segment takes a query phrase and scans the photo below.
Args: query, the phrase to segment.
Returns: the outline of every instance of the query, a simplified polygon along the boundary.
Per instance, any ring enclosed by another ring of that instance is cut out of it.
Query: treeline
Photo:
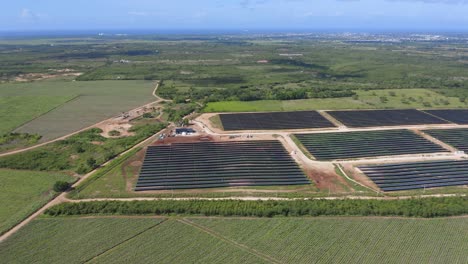
[[[231,88],[223,89],[210,88],[190,89],[187,91],[180,91],[174,87],[164,87],[159,93],[162,97],[174,99],[176,101],[184,100],[189,98],[193,100],[207,102],[230,101],[244,101],[267,100],[291,100],[317,98],[328,98],[351,97],[357,93],[350,89],[338,89],[314,87],[304,88],[291,88],[277,87],[271,88],[244,86]]]
[[[164,113],[167,114],[167,120],[173,122],[180,122],[183,118],[184,117],[196,111],[200,108],[197,104],[193,103],[186,103],[185,100],[179,100],[181,99],[177,100],[173,101],[179,104],[175,105],[170,105],[164,109]]]
[[[134,201],[130,202],[116,201],[104,201],[69,203],[63,203],[47,209],[45,213],[51,216],[90,215],[184,215],[217,216],[264,217],[284,216],[288,217],[309,216],[393,216],[416,217],[442,217],[464,215],[468,213],[468,197],[458,197],[434,198],[417,198],[402,200],[305,200],[283,201],[248,201],[230,200],[218,201],[196,200],[178,201],[172,200],[150,201]]]

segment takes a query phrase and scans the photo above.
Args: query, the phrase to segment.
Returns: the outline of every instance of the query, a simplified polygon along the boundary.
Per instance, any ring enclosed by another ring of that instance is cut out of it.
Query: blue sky
[[[171,0],[81,0],[77,1],[57,0],[18,0],[14,1],[4,1],[0,5],[0,31],[21,30],[59,30],[106,29],[280,29],[306,29],[329,30],[335,29],[350,30],[354,29],[371,30],[431,30],[468,31],[468,0],[223,0]]]

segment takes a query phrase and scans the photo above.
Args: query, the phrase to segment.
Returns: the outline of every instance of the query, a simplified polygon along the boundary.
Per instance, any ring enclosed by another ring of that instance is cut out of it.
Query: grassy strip
[[[291,134],[290,137],[292,140],[299,148],[303,153],[307,157],[311,160],[316,160],[315,158],[307,149],[302,143],[296,136],[297,135]]]
[[[72,203],[63,203],[48,209],[45,213],[51,216],[82,215],[94,215],[98,214],[111,215],[188,215],[221,216],[263,217],[286,216],[292,217],[301,216],[393,216],[416,217],[440,217],[462,215],[468,214],[468,197],[428,198],[418,198],[403,200],[305,200],[283,201],[239,201],[235,200],[219,201],[202,201],[198,200],[178,201],[171,200],[159,201],[134,201],[130,202],[116,201],[103,201]]]
[[[72,198],[77,195],[85,188],[94,182],[101,177],[105,175],[113,169],[121,164],[130,157],[134,155],[139,151],[143,148],[142,147],[138,147],[133,150],[129,151],[130,152],[124,154],[113,160],[107,165],[103,167],[98,170],[91,176],[85,180],[81,183],[69,193],[69,197]]]

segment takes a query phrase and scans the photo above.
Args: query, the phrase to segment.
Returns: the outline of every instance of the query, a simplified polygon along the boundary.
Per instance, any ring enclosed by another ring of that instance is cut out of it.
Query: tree
[[[56,192],[63,192],[69,189],[71,185],[70,184],[70,183],[63,181],[58,181],[54,184],[53,189]]]
[[[150,113],[144,113],[143,116],[143,118],[153,118],[153,115]]]
[[[93,158],[91,157],[87,159],[86,163],[89,167],[94,169],[95,168],[97,167],[97,161]]]

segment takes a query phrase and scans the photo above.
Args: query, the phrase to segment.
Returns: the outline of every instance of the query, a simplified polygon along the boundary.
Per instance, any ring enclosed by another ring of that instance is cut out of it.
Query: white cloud
[[[127,13],[130,15],[133,16],[149,16],[149,13],[140,11],[131,11]]]
[[[44,14],[37,13],[27,8],[23,8],[20,12],[19,17],[22,21],[31,22],[33,22],[45,17],[47,16]]]

